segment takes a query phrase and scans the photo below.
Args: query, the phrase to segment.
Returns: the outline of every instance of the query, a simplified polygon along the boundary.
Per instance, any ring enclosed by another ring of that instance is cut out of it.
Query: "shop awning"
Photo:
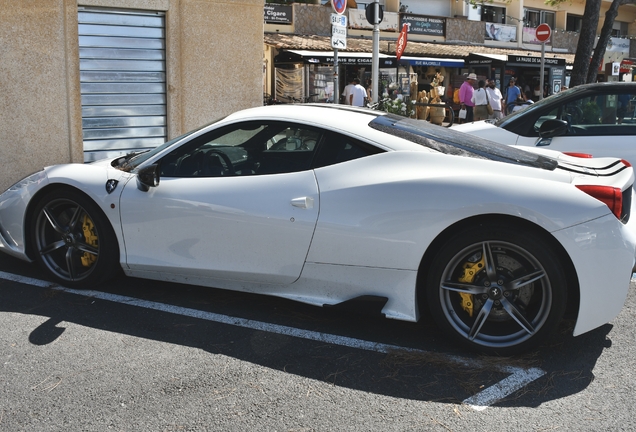
[[[479,53],[472,53],[468,56],[466,61],[468,65],[475,67],[484,66],[488,66],[495,62],[502,62],[502,63],[507,61],[507,55],[503,54]]]
[[[402,56],[400,60],[400,64],[408,63],[413,66],[455,67],[460,68],[464,66],[464,59],[458,59],[420,57]],[[301,57],[305,63],[328,64],[333,64],[334,60],[334,51],[328,51],[297,50],[291,49],[286,51]],[[338,51],[338,60],[339,64],[350,65],[371,65],[372,59],[372,53],[360,52],[342,52]],[[384,68],[396,67],[396,57],[385,54],[379,53],[379,67]]]
[[[285,50],[288,52],[296,55],[302,58],[303,62],[311,64],[334,64],[334,51],[322,51],[300,50]],[[342,65],[371,65],[372,61],[372,53],[356,52],[342,52],[338,51],[338,62]],[[395,67],[395,57],[380,53],[379,56],[379,67]]]

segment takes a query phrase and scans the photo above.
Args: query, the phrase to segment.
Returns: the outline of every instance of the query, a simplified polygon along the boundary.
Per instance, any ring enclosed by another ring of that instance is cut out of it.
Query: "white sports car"
[[[623,306],[634,264],[636,242],[630,222],[634,173],[629,163],[613,158],[581,159],[546,150],[529,152],[421,122],[370,110],[332,105],[277,105],[240,111],[175,139],[151,151],[88,164],[51,165],[15,184],[0,196],[0,250],[25,260],[35,260],[60,284],[71,287],[92,287],[122,270],[130,276],[268,294],[317,305],[333,305],[361,298],[381,300],[385,317],[416,322],[421,314],[431,313],[440,327],[468,346],[484,352],[506,355],[536,346],[554,330],[567,308],[576,316],[575,336],[612,320]]]
[[[497,121],[489,120],[453,125],[454,129],[487,139],[505,144],[545,148],[562,152],[571,152],[589,154],[595,157],[616,157],[625,159],[634,166],[636,162],[636,82],[608,82],[588,84],[577,86],[532,104]]]

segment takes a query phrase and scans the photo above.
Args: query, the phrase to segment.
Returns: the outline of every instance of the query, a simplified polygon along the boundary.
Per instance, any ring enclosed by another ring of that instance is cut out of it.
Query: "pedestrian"
[[[372,80],[370,79],[368,79],[366,83],[366,100],[367,104],[369,104],[373,101],[372,94]]]
[[[521,92],[520,88],[516,86],[516,81],[514,77],[511,77],[509,83],[506,93],[506,108],[507,112],[510,112],[510,107],[514,106],[517,99],[521,96]]]
[[[516,101],[509,105],[512,107],[511,112],[512,113],[521,110],[525,108],[529,105],[527,101],[521,96],[519,96],[516,100]],[[532,103],[532,101],[529,102]]]
[[[534,103],[533,96],[532,92],[527,92],[525,96],[525,99],[526,105],[532,104]],[[538,100],[539,98],[540,97],[535,98]]]
[[[348,80],[349,84],[345,86],[342,96],[345,104],[350,105],[350,96],[352,95],[355,85],[353,77],[352,77]]]
[[[353,81],[353,87],[349,96],[349,105],[360,107],[364,106],[365,99],[367,98],[367,92],[365,88],[361,84],[360,79],[356,77]]]
[[[471,99],[474,105],[474,121],[476,121],[488,119],[489,115],[487,107],[488,105],[488,97],[485,88],[485,80],[479,80],[478,85],[478,89],[474,91],[473,95]]]
[[[503,97],[500,91],[496,86],[494,80],[488,80],[486,91],[488,96],[489,102],[493,110],[493,114],[489,115],[489,118],[497,120],[504,116],[502,111]]]
[[[459,95],[460,100],[461,108],[466,110],[466,115],[465,122],[472,122],[474,119],[474,102],[473,104],[472,99],[474,92],[474,85],[477,79],[476,73],[470,73],[460,88]]]

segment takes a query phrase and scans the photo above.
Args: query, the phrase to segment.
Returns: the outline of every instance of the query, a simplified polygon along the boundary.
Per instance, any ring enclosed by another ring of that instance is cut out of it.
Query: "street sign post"
[[[345,12],[347,4],[347,0],[331,0],[331,3],[333,8],[335,12],[341,15]]]
[[[551,35],[551,29],[549,25],[544,23],[538,26],[535,30],[535,36],[538,41],[544,43],[548,41],[550,39]]]
[[[332,26],[336,26],[347,27],[347,16],[333,13],[330,16]]]
[[[332,7],[337,14],[331,14],[332,34],[332,46],[334,49],[334,98],[333,103],[339,103],[339,89],[338,66],[338,48],[346,49],[346,32],[347,22],[346,15],[343,15],[346,9],[347,4],[347,0],[331,0]]]
[[[545,52],[545,43],[550,39],[551,35],[551,27],[547,24],[543,23],[538,26],[535,31],[535,35],[537,40],[541,42],[542,47],[541,52],[540,75],[540,93],[539,100],[543,99],[544,89],[544,74]]]
[[[347,49],[347,31],[346,27],[336,25],[332,25],[332,35],[331,44],[334,49]]]

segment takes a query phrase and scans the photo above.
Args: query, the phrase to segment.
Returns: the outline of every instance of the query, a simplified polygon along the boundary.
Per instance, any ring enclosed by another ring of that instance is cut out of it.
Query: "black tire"
[[[432,262],[427,280],[427,297],[432,316],[440,328],[469,348],[491,355],[510,355],[529,350],[541,343],[553,332],[563,316],[567,299],[566,279],[557,256],[538,233],[505,225],[483,224],[460,232],[452,236],[438,252]]]
[[[118,273],[119,250],[112,226],[99,207],[81,193],[71,189],[60,189],[49,193],[42,197],[35,207],[31,221],[31,244],[38,264],[60,284],[67,287],[80,288],[91,288]]]

